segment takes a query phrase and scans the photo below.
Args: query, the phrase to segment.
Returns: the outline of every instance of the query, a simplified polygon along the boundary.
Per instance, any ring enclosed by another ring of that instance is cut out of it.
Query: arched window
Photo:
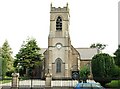
[[[59,16],[58,15],[56,22],[56,29],[57,31],[61,31],[62,29],[62,18]]]
[[[61,71],[61,59],[57,59],[56,62],[56,73],[60,73]]]

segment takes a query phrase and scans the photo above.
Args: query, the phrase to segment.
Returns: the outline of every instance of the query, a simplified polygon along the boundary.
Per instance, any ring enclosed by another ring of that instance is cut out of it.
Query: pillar
[[[12,89],[18,89],[19,87],[19,73],[12,73]]]
[[[51,87],[52,76],[51,75],[49,72],[49,69],[48,72],[46,75],[46,79],[45,83],[46,87]]]

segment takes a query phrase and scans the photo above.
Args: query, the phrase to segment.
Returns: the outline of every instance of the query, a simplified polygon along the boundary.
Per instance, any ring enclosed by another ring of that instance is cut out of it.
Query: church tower
[[[66,7],[60,8],[62,7],[55,8],[57,7],[52,7],[52,3],[51,5],[50,16],[50,30],[48,38],[48,48],[46,52],[45,63],[45,74],[49,71],[52,76],[53,79],[60,79],[71,78],[71,76],[73,65],[75,65],[74,67],[76,71],[78,68],[78,61],[77,61],[78,54],[75,53],[77,52],[72,52],[72,50],[75,51],[71,44],[69,33],[69,16],[70,18],[68,5],[67,3]],[[77,55],[77,56],[73,56],[73,55]],[[76,69],[75,67],[76,65]]]

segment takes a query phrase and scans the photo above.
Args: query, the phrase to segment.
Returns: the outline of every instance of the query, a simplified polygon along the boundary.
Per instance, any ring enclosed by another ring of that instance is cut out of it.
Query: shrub
[[[87,79],[90,74],[90,68],[87,66],[83,66],[80,70],[80,79],[84,80],[82,81],[85,82],[86,82]]]
[[[111,79],[113,75],[112,72],[113,74],[113,70],[114,66],[115,66],[113,57],[112,57],[108,54],[103,53],[95,55],[92,59],[92,68],[93,78],[96,82],[100,82],[102,86],[103,84],[103,87],[106,83],[111,82]]]
[[[12,77],[12,73],[14,73],[14,71],[12,69],[11,71],[7,71],[6,74],[6,76],[11,77]]]

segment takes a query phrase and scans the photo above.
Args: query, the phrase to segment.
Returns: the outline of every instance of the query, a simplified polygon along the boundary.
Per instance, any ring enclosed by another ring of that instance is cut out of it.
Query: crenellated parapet
[[[66,7],[57,7],[57,8],[52,6],[52,2],[51,4],[51,11],[49,12],[58,12],[56,13],[61,12],[59,13],[68,12],[69,13],[68,3],[67,2]]]

